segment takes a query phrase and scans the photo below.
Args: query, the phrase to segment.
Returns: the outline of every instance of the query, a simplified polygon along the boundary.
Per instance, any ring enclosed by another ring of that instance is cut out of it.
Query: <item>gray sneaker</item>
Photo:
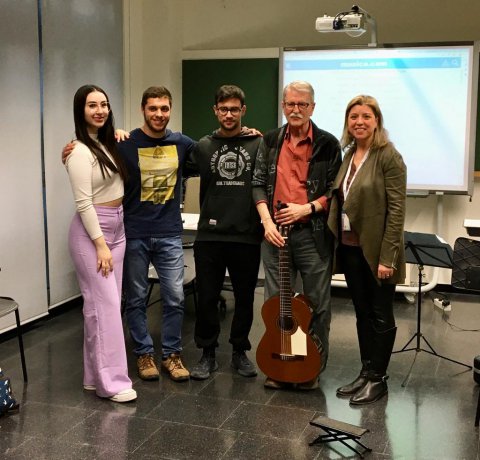
[[[204,351],[200,360],[193,368],[190,372],[190,377],[197,380],[204,380],[209,378],[211,373],[218,369],[218,364],[215,358],[215,353],[210,352],[204,350]]]
[[[249,360],[244,351],[242,352],[234,351],[232,355],[232,359],[231,366],[237,371],[239,375],[246,377],[253,377],[257,375],[257,371],[255,365]]]

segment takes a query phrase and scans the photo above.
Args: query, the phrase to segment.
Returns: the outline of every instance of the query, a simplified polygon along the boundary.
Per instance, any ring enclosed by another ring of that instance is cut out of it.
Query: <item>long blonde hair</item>
[[[377,100],[373,97],[368,95],[359,95],[355,97],[348,103],[345,114],[344,125],[341,141],[342,148],[348,150],[355,147],[355,139],[348,131],[348,118],[352,108],[357,105],[365,105],[370,107],[377,121],[377,126],[374,133],[372,143],[370,147],[373,149],[381,148],[390,143],[388,133],[384,126],[383,116]]]

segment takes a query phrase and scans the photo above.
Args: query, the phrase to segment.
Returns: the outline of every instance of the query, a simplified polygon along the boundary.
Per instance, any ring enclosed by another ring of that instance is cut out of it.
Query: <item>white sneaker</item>
[[[137,398],[137,394],[135,390],[131,389],[127,389],[121,391],[113,396],[109,397],[110,400],[116,402],[127,402],[135,400]]]
[[[83,386],[84,390],[91,391],[95,391],[96,389],[97,388],[93,385],[85,385]]]

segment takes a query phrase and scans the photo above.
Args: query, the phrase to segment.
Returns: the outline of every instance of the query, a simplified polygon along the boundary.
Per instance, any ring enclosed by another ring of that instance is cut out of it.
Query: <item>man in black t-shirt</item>
[[[200,380],[208,378],[218,367],[215,355],[220,329],[218,302],[227,270],[232,284],[235,300],[235,311],[232,321],[229,340],[233,348],[231,365],[241,376],[250,377],[257,375],[256,367],[248,358],[245,352],[251,349],[249,334],[253,319],[254,290],[257,282],[260,259],[260,244],[264,233],[252,197],[251,181],[253,167],[261,137],[257,135],[243,135],[240,121],[246,110],[244,92],[234,85],[224,85],[217,90],[213,109],[220,125],[215,132],[202,138],[194,150],[193,159],[201,177],[200,194],[201,210],[194,250],[198,296],[195,330],[195,341],[198,347],[203,349],[201,359],[191,371],[191,377]]]

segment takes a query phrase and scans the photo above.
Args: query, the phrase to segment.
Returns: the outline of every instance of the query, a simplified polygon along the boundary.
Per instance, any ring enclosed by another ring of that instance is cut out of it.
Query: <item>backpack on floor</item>
[[[16,401],[13,396],[10,382],[10,378],[4,376],[1,367],[0,369],[0,416],[5,415],[10,412],[18,411],[19,405]]]

